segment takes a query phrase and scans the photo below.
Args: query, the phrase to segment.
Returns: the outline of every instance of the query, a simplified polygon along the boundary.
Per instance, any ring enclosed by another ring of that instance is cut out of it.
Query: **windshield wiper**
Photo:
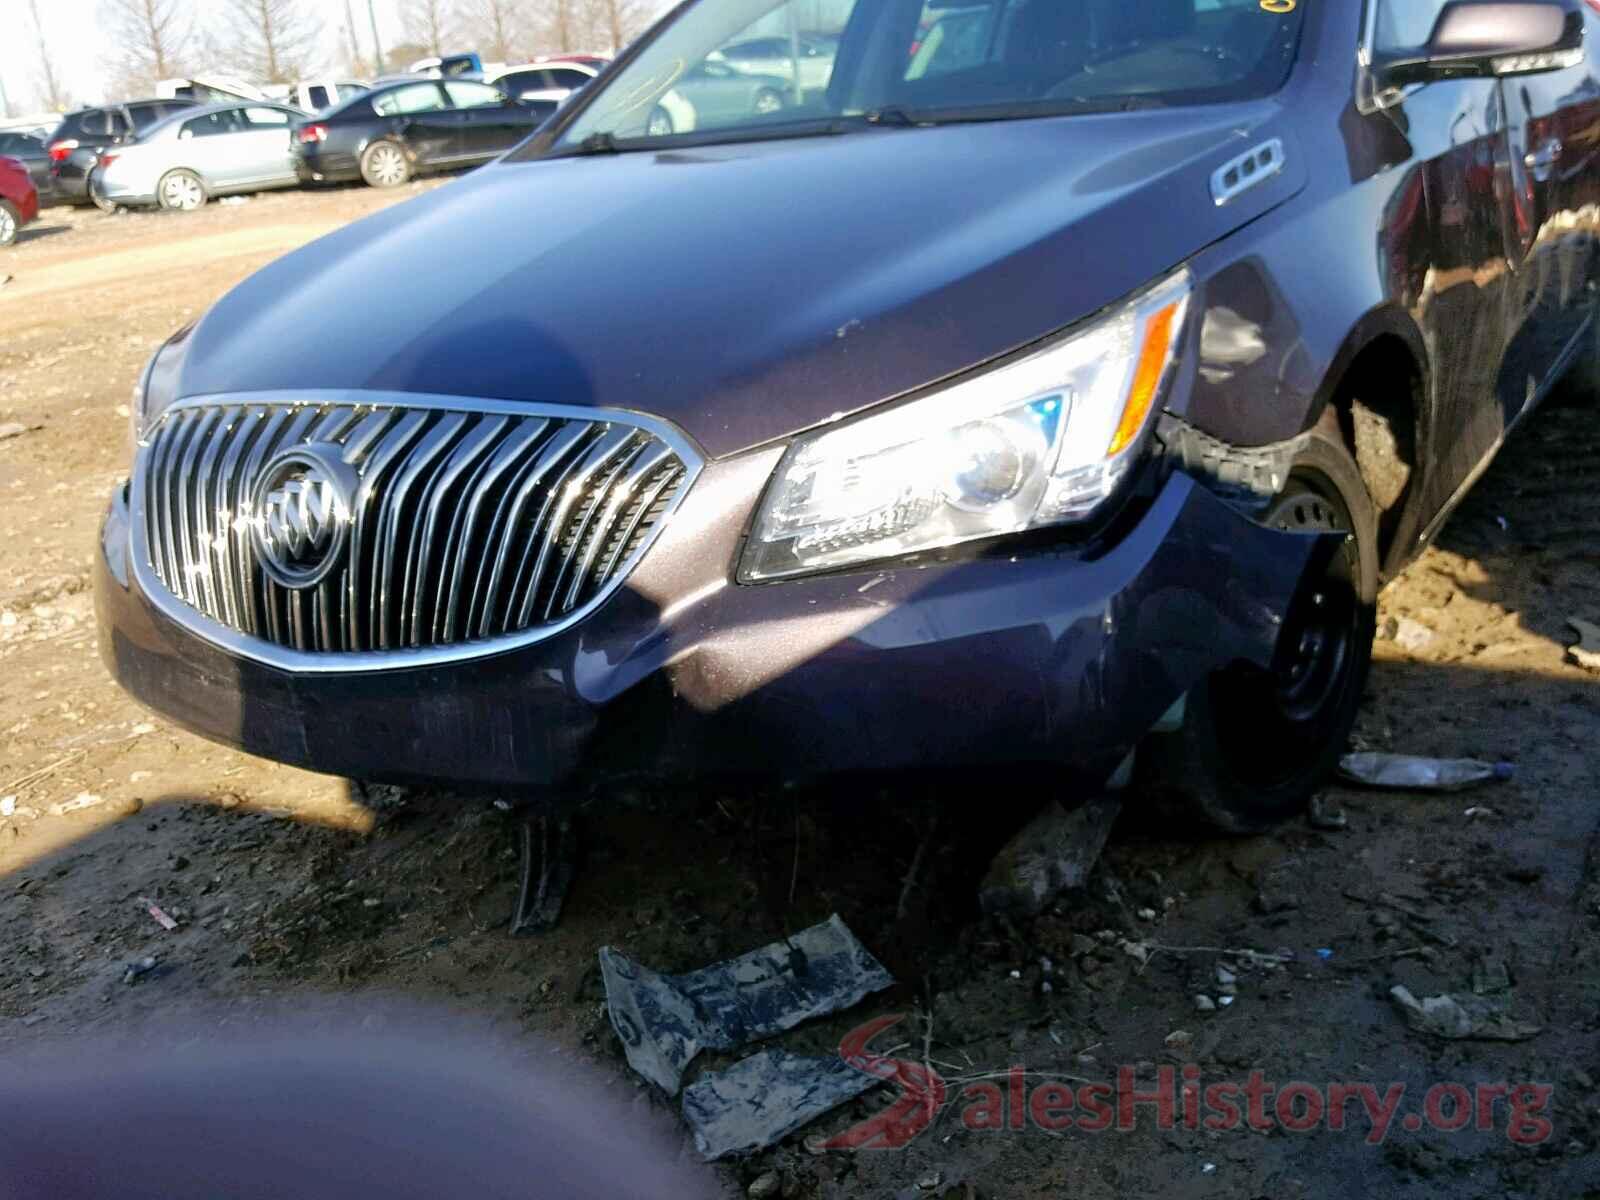
[[[912,127],[922,123],[903,107],[895,106],[886,107],[869,110],[862,114],[862,120],[868,124],[881,126]]]

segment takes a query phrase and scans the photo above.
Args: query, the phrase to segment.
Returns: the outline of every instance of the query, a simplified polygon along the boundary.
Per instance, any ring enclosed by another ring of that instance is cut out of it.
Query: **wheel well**
[[[1419,488],[1419,416],[1423,411],[1423,374],[1409,344],[1397,334],[1385,333],[1368,342],[1350,362],[1333,393],[1330,406],[1343,439],[1355,459],[1379,518],[1379,562],[1387,562],[1405,513]]]

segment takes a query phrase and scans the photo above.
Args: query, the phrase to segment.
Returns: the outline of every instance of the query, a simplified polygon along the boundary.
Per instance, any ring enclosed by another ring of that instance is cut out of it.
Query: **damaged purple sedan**
[[[158,351],[138,388],[132,478],[113,498],[99,553],[100,648],[122,687],[192,731],[273,759],[358,778],[560,790],[630,777],[740,772],[790,780],[855,770],[1046,768],[1056,788],[1102,789],[1143,773],[1180,788],[1218,826],[1256,830],[1299,810],[1343,750],[1369,669],[1376,589],[1426,544],[1514,426],[1570,371],[1593,375],[1600,82],[1584,49],[1600,16],[1575,0],[691,0],[667,16],[526,144],[470,177],[338,231],[258,272]],[[760,63],[787,91],[771,112],[697,112],[678,80],[755,37],[828,49]]]

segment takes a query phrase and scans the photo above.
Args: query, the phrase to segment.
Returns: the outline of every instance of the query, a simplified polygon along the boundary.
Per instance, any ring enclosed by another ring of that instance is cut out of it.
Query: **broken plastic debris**
[[[88,793],[81,793],[72,800],[51,806],[48,812],[53,816],[61,816],[74,812],[98,806],[104,802],[102,797]]]
[[[1468,759],[1439,759],[1372,752],[1346,754],[1340,761],[1339,770],[1345,778],[1374,787],[1407,790],[1458,791],[1493,780],[1509,780],[1516,772],[1512,763],[1490,763]]]
[[[980,907],[987,913],[1035,916],[1060,892],[1083,886],[1101,853],[1120,810],[1120,801],[1101,797],[1069,811],[1052,800],[996,856],[979,890]]]
[[[159,960],[152,955],[127,963],[122,978],[124,984],[132,984],[145,975],[150,973],[157,968]]]
[[[700,1154],[708,1160],[767,1147],[821,1115],[879,1084],[879,1079],[855,1069],[839,1057],[803,1056],[768,1048],[721,1072],[708,1074],[683,1090],[683,1112]]]
[[[664,975],[648,969],[608,945],[598,954],[609,1016],[633,1069],[671,1095],[678,1093],[684,1069],[701,1049],[727,1050],[792,1028],[809,1019],[847,1008],[894,980],[835,914],[827,921],[739,957],[683,975]]]
[[[1568,653],[1573,662],[1591,671],[1600,671],[1600,625],[1575,617],[1569,617],[1568,624],[1579,635],[1579,643],[1569,648]]]
[[[149,915],[165,930],[172,931],[178,929],[178,922],[147,897],[139,897],[140,902],[144,904]]]
[[[1445,994],[1418,1000],[1404,985],[1394,985],[1389,994],[1412,1029],[1453,1040],[1523,1041],[1541,1033],[1541,1026],[1511,1018],[1508,1009],[1509,995],[1487,996],[1469,994]]]
[[[1436,636],[1434,630],[1420,622],[1408,617],[1399,617],[1396,622],[1393,637],[1396,644],[1413,653],[1417,653],[1427,648],[1434,640]]]

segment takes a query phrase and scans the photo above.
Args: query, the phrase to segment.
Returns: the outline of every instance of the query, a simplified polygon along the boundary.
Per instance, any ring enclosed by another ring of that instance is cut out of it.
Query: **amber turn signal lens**
[[[1127,448],[1143,429],[1163,377],[1172,347],[1173,329],[1180,304],[1175,302],[1162,309],[1150,318],[1135,372],[1129,396],[1107,452],[1107,457],[1113,457]]]

